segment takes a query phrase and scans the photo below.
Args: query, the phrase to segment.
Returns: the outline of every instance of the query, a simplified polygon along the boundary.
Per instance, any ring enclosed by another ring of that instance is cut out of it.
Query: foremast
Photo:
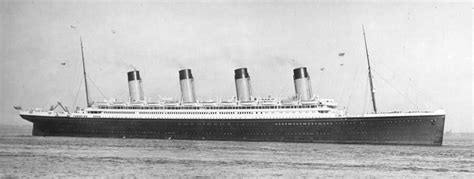
[[[364,26],[362,26],[364,39],[366,55],[368,66],[368,70],[369,80],[371,96],[373,108],[374,113],[378,113],[377,112],[375,97],[375,91],[373,85],[373,78],[372,76],[370,63],[368,50]]]
[[[85,67],[85,63],[83,49],[82,37],[80,37],[81,53],[82,61],[83,71],[85,87],[86,103],[87,107],[91,107],[91,104],[89,98],[88,87],[86,71]]]

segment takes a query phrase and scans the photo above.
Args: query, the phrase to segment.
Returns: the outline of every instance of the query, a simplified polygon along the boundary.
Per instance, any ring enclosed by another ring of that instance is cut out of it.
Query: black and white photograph
[[[474,6],[471,1],[435,0],[408,1],[404,0],[375,1],[371,0],[148,0],[2,0],[0,6],[0,178],[474,178],[474,89],[473,42]]]

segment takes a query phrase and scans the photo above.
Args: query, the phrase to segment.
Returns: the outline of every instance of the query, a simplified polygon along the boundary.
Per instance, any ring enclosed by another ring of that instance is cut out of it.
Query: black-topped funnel
[[[130,102],[133,102],[144,101],[144,94],[142,86],[142,82],[139,71],[135,70],[134,70],[127,73],[128,79],[129,92],[130,98]]]
[[[310,77],[307,71],[307,68],[305,67],[301,67],[299,68],[295,68],[293,71],[293,76],[295,88],[296,97],[303,101],[311,100],[311,99],[313,96]]]
[[[236,88],[237,98],[240,101],[251,101],[252,94],[252,90],[251,86],[250,77],[248,73],[247,68],[240,68],[234,70],[234,76]]]
[[[191,71],[191,69],[181,69],[183,70],[179,70],[179,78],[180,82],[181,96],[184,103],[195,103],[196,101],[196,96],[195,92],[194,81]]]

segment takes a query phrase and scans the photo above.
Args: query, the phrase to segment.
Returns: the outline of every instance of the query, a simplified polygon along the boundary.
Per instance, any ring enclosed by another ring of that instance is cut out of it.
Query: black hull
[[[442,145],[445,115],[420,116],[376,117],[321,118],[315,119],[265,119],[251,120],[247,119],[235,120],[228,119],[216,120],[195,119],[189,120],[183,119],[179,120],[151,119],[79,118],[57,117],[45,117],[25,115],[20,116],[34,124],[32,135],[37,136],[64,136],[87,137],[147,138],[168,139],[213,140],[254,141],[306,142],[335,143],[378,144],[417,145]]]

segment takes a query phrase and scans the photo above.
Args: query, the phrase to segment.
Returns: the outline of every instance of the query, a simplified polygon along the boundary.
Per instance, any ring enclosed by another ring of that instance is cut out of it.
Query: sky
[[[79,37],[82,37],[91,98],[96,101],[113,98],[123,101],[128,99],[127,72],[135,68],[141,72],[146,99],[155,100],[162,96],[179,97],[178,69],[191,68],[195,80],[196,92],[200,99],[228,99],[235,95],[233,69],[247,67],[250,75],[254,94],[261,97],[272,96],[285,98],[294,95],[292,72],[294,68],[306,66],[311,77],[313,93],[322,98],[336,99],[340,107],[355,115],[371,112],[366,59],[362,31],[364,25],[367,37],[368,49],[373,70],[378,111],[446,110],[445,131],[462,132],[474,132],[473,113],[473,71],[472,56],[473,52],[472,35],[473,31],[472,4],[459,2],[444,3],[426,2],[393,2],[377,3],[373,1],[364,2],[300,1],[271,1],[263,3],[252,1],[227,1],[211,2],[181,1],[177,3],[170,1],[123,1],[119,2],[101,1],[0,1],[0,58],[1,82],[0,86],[1,114],[0,125],[24,125],[29,123],[21,119],[12,107],[19,104],[24,108],[47,108],[59,101],[72,109],[76,106],[85,106]]]

